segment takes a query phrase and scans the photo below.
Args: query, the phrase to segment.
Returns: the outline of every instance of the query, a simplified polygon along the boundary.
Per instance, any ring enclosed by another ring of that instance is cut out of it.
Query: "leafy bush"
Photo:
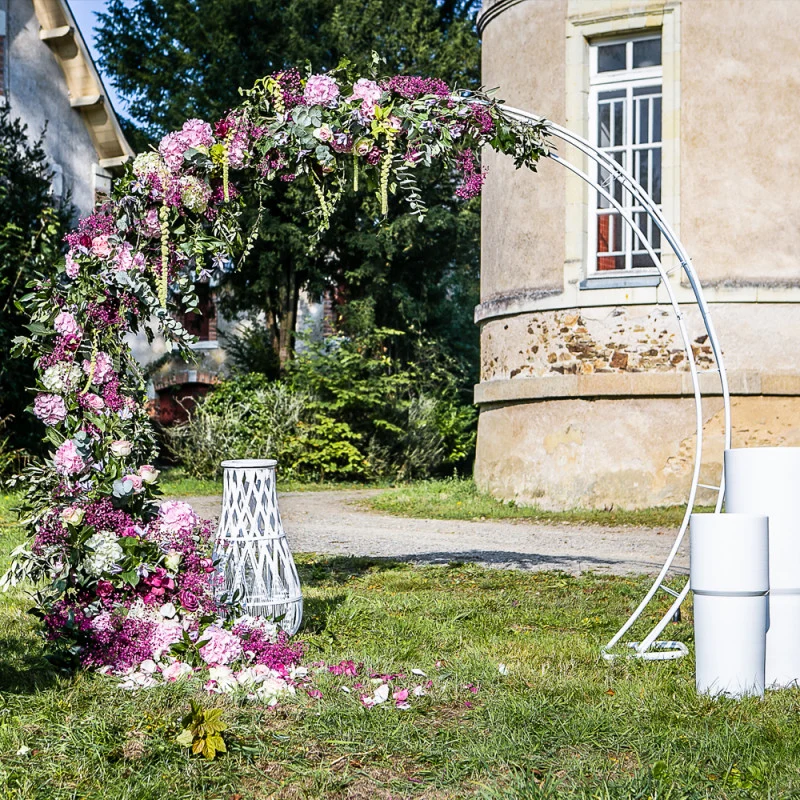
[[[272,381],[260,374],[243,375],[224,382],[195,407],[186,423],[166,432],[171,449],[192,477],[213,477],[220,472],[219,462],[227,458],[277,457],[284,475],[297,479],[338,480],[385,478],[404,480],[422,478],[469,467],[474,447],[476,411],[459,400],[456,369],[429,342],[417,341],[414,360],[405,362],[392,356],[400,332],[384,329],[351,339],[342,337],[309,344],[295,359],[285,380]]]
[[[294,432],[308,398],[285,384],[277,382],[269,383],[263,375],[252,375],[223,383],[192,409],[186,422],[164,430],[168,449],[183,465],[189,475],[196,478],[213,478],[221,473],[221,461],[229,459],[274,457],[282,460],[289,438]]]

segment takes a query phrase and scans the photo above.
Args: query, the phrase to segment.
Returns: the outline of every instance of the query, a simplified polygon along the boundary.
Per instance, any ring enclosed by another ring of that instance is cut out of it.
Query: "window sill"
[[[579,289],[583,290],[647,287],[657,287],[661,281],[661,275],[657,272],[638,272],[634,274],[594,274],[580,282]]]
[[[190,350],[212,350],[219,349],[220,346],[218,340],[208,340],[206,341],[199,341],[194,343],[190,345]]]

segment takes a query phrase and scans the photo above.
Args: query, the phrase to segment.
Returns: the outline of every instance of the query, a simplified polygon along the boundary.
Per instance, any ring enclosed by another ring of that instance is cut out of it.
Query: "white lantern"
[[[278,507],[276,484],[277,460],[260,460],[233,460],[221,462],[224,472],[222,511],[217,532],[217,551],[224,576],[225,592],[237,597],[247,615],[274,619],[291,636],[301,624],[303,603],[298,574],[283,528]]]

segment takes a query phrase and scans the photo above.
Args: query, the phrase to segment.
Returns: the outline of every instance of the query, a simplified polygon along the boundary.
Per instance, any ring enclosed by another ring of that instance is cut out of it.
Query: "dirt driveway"
[[[375,513],[357,504],[376,489],[359,491],[289,492],[279,494],[279,505],[290,546],[293,551],[326,554],[389,557],[421,564],[444,564],[454,561],[471,561],[493,567],[532,570],[560,569],[576,575],[586,571],[617,574],[654,573],[660,569],[674,541],[676,530],[531,523],[520,521],[454,521],[404,518]],[[219,497],[186,498],[202,517],[218,518],[221,501]],[[688,574],[688,535],[676,560],[676,572]]]

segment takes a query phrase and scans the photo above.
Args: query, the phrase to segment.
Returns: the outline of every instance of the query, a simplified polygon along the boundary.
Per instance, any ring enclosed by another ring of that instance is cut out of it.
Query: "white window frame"
[[[634,175],[633,154],[636,150],[652,150],[658,148],[661,152],[662,202],[663,193],[663,42],[662,47],[662,65],[603,72],[598,72],[598,47],[624,43],[626,47],[626,67],[633,64],[633,43],[640,41],[662,39],[661,29],[645,33],[598,39],[589,42],[590,78],[588,101],[588,117],[590,141],[598,147],[598,111],[599,93],[623,89],[626,93],[626,129],[623,145],[616,147],[626,153],[624,167]],[[592,277],[606,277],[651,274],[656,272],[655,267],[632,267],[632,260],[635,249],[640,254],[644,249],[629,224],[622,223],[624,238],[622,251],[610,251],[609,256],[624,255],[625,265],[624,269],[598,270],[598,245],[599,193],[593,190],[590,194],[588,228],[588,263],[587,274]],[[662,128],[660,140],[656,145],[652,142],[641,145],[633,145],[635,114],[633,110],[633,89],[658,83],[662,100]],[[637,211],[644,211],[641,207],[631,205],[629,193],[623,192],[622,206],[635,217]],[[600,166],[592,162],[592,172],[595,179],[599,177]],[[660,256],[660,248],[654,248],[656,254]],[[634,241],[640,246],[634,249]]]

